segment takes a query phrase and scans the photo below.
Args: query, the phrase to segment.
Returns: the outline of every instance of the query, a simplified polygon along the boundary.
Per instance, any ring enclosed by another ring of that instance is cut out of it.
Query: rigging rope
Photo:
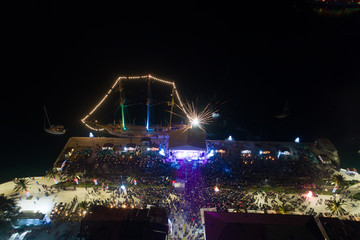
[[[44,106],[45,114],[49,124],[49,128],[51,128],[51,127],[50,121],[46,110],[45,104]],[[44,129],[45,127],[45,119],[44,120]],[[43,117],[45,118],[45,116]]]
[[[99,102],[85,117],[81,119],[81,122],[90,129],[96,131],[102,131],[106,129],[102,128],[94,128],[87,124],[86,121],[102,104],[112,92],[116,86],[119,81],[129,79],[133,80],[138,79],[144,79],[149,78],[159,82],[167,84],[172,85],[175,92],[176,97],[179,103],[182,110],[184,110],[184,107],[179,94],[176,88],[175,82],[173,82],[154,77],[149,74],[150,75],[140,76],[131,76],[127,77],[123,76],[118,77],[117,79],[109,90],[105,95]]]

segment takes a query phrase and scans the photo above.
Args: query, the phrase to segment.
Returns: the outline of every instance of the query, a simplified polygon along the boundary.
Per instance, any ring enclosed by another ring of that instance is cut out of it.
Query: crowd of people
[[[313,210],[309,208],[304,197],[300,195],[287,199],[285,194],[259,191],[249,191],[250,187],[272,186],[299,187],[312,183],[318,179],[323,179],[330,176],[332,172],[330,168],[321,167],[316,161],[311,161],[311,156],[308,152],[299,155],[295,158],[280,158],[273,154],[260,154],[246,155],[230,151],[225,153],[215,155],[205,163],[197,161],[180,160],[176,162],[169,162],[162,156],[158,154],[142,152],[116,152],[112,150],[101,150],[92,155],[79,154],[82,163],[86,157],[90,160],[82,166],[86,166],[85,172],[97,177],[99,182],[105,182],[126,183],[128,191],[124,193],[119,187],[114,189],[112,197],[105,201],[99,199],[95,204],[119,207],[123,206],[130,207],[146,207],[150,205],[169,208],[169,218],[172,223],[172,233],[169,235],[173,238],[203,239],[204,226],[200,214],[200,208],[214,208],[218,211],[263,211],[276,210],[279,206],[287,204],[291,211],[301,211],[308,214],[314,214]],[[64,173],[71,172],[71,166],[79,167],[75,158],[67,167]],[[174,188],[174,182],[181,182],[185,183],[185,188]],[[103,191],[108,190],[103,185]],[[90,194],[96,194],[96,190]]]
[[[90,161],[90,158],[93,152],[91,149],[73,149],[67,153],[63,161],[61,161],[62,165],[58,167],[61,167],[64,173],[65,172],[68,174],[70,174],[78,172],[84,172],[88,169],[92,169],[92,161]]]
[[[111,150],[102,150],[97,152],[94,167],[96,173],[100,175],[105,177],[110,176],[117,176],[121,175],[126,176],[164,176],[171,172],[171,163],[168,162],[163,158],[155,154],[140,154],[136,152],[129,152],[125,153],[121,152],[115,152]]]

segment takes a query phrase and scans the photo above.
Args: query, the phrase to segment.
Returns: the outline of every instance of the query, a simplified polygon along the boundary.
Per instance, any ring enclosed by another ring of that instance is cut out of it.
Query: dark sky
[[[114,6],[104,3],[75,4],[70,1],[39,1],[20,5],[11,3],[3,8],[2,35],[2,51],[4,72],[2,102],[4,106],[2,117],[4,154],[1,160],[6,168],[2,168],[1,174],[16,175],[31,167],[39,166],[34,173],[41,174],[55,159],[70,136],[87,136],[88,130],[82,127],[80,120],[104,94],[119,75],[151,74],[157,77],[175,81],[181,94],[190,100],[197,96],[205,102],[214,97],[227,103],[221,106],[222,120],[226,120],[228,128],[222,130],[223,135],[231,134],[239,140],[246,139],[292,141],[297,135],[306,141],[312,141],[321,136],[330,138],[339,149],[346,164],[360,166],[356,152],[360,143],[359,128],[360,113],[359,106],[360,22],[359,14],[337,17],[320,16],[312,13],[312,7],[292,1],[269,1],[237,5],[220,3],[214,4],[179,3],[170,5],[132,3]],[[43,105],[47,106],[51,121],[66,125],[69,130],[66,136],[50,136],[43,131]],[[274,117],[281,112],[286,101],[288,101],[291,115],[287,119],[279,120]]]

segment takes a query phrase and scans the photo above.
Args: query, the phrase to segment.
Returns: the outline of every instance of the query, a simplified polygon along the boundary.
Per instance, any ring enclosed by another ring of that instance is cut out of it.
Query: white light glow
[[[203,151],[193,150],[176,150],[174,151],[173,152],[173,157],[175,157],[177,159],[181,159],[194,160],[203,159],[204,152]]]
[[[34,205],[34,201],[30,201],[25,198],[20,198],[22,199],[18,201],[17,204],[21,209],[23,211],[32,211],[36,212],[38,211],[44,214],[50,214],[52,209],[54,205],[53,198],[46,197],[42,197],[38,200],[33,199],[37,202]]]
[[[313,196],[312,190],[311,192],[310,190],[307,194],[307,198],[309,198]]]
[[[215,118],[219,117],[221,115],[218,113],[214,112],[213,114],[212,112],[212,117]]]
[[[191,121],[192,126],[196,127],[199,126],[199,120],[196,116],[192,121],[192,123]]]
[[[127,191],[125,186],[123,185],[122,184],[120,188],[123,190],[124,194],[128,195],[127,194]]]
[[[207,156],[207,158],[210,158],[214,156],[214,150],[213,149],[211,150],[210,151]]]

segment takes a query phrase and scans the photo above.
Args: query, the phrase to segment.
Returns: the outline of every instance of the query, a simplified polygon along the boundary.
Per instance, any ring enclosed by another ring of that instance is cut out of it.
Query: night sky
[[[102,97],[119,75],[151,74],[159,78],[175,81],[180,94],[189,100],[197,98],[205,104],[213,98],[224,102],[220,109],[219,127],[214,137],[220,139],[231,134],[236,140],[261,140],[292,141],[299,136],[304,142],[312,142],[319,137],[328,137],[339,150],[343,167],[360,167],[360,156],[356,153],[360,148],[360,96],[358,92],[360,88],[360,18],[358,13],[340,17],[321,16],[313,13],[313,7],[293,1],[258,2],[239,5],[180,3],[176,5],[146,4],[109,5],[104,3],[75,5],[70,1],[40,1],[23,5],[9,4],[3,8],[2,37],[3,76],[2,81],[2,126],[0,182],[15,177],[44,174],[56,159],[70,136],[88,136],[89,131],[79,122]],[[63,124],[69,130],[65,136],[52,136],[43,131],[43,104],[47,107],[50,119],[54,123]],[[282,112],[285,102],[289,104],[290,116],[285,119],[275,119],[276,115]]]

